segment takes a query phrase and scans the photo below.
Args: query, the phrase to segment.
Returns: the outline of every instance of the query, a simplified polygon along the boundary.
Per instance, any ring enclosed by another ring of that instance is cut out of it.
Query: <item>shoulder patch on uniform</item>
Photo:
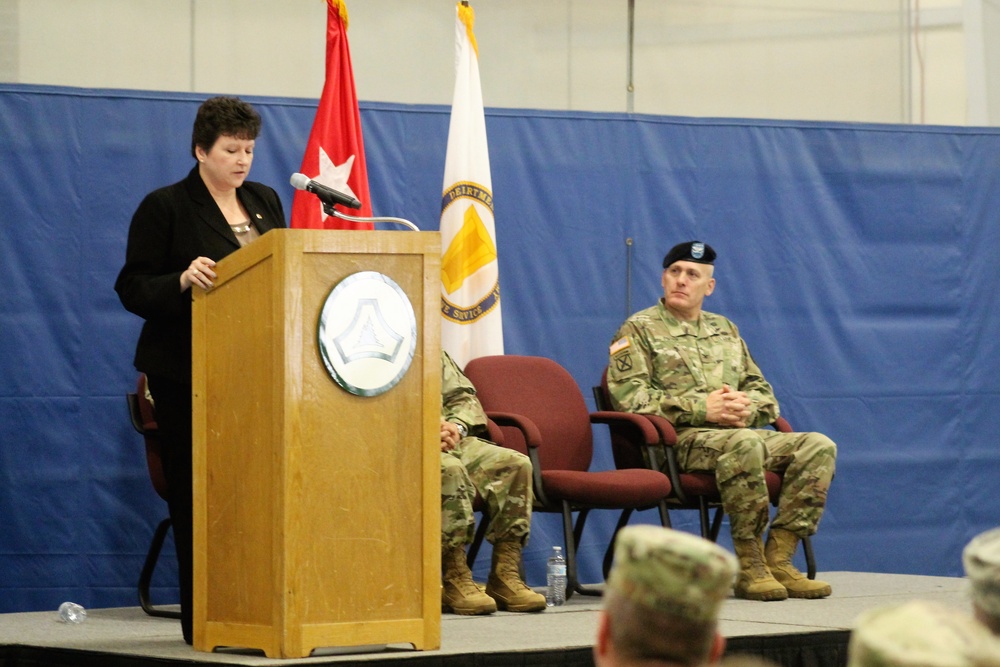
[[[612,343],[609,350],[609,354],[613,355],[621,351],[630,347],[630,339],[626,336]]]
[[[624,372],[632,369],[632,363],[630,351],[631,344],[628,335],[612,343],[609,352],[614,364],[614,370],[618,372]]]

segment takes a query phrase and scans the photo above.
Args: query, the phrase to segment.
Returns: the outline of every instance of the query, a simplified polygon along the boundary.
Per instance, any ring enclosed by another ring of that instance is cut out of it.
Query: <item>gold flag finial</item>
[[[475,17],[473,8],[469,5],[468,0],[463,0],[459,3],[458,10],[458,17],[465,26],[468,38],[475,53],[478,61],[478,46],[473,29]]]
[[[327,0],[328,4],[338,12],[343,23],[345,31],[348,27],[349,20],[348,15],[348,11],[344,0]]]

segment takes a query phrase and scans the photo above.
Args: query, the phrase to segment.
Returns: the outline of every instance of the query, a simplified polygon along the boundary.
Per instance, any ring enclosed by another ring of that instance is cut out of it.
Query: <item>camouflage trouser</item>
[[[785,433],[768,430],[680,428],[678,432],[677,454],[680,466],[686,471],[714,471],[725,511],[729,516],[733,539],[750,539],[762,535],[767,526],[769,498],[763,470],[785,473],[777,511],[771,526],[789,531],[802,538],[815,533],[824,509],[830,484],[835,471],[836,445],[827,437],[817,432]]]
[[[530,531],[532,496],[532,467],[528,457],[516,451],[473,437],[468,437],[461,440],[453,451],[441,453],[442,547],[464,546],[472,542],[474,535],[474,521],[473,504],[477,491],[485,502],[490,521],[486,537],[491,543],[501,540],[515,538],[524,544]]]

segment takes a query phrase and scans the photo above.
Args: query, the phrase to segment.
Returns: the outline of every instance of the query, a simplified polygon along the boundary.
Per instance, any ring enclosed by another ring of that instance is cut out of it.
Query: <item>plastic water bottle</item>
[[[566,599],[567,567],[566,562],[562,554],[562,548],[554,545],[552,554],[547,561],[547,583],[546,602],[547,606],[560,606],[564,604]]]
[[[59,607],[58,611],[60,620],[65,623],[74,624],[78,624],[83,623],[86,619],[87,613],[83,606],[72,602],[67,601],[62,603]]]

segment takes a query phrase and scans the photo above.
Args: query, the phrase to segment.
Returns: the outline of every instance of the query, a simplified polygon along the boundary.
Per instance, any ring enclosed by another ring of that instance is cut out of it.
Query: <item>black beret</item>
[[[716,253],[712,247],[700,241],[692,241],[675,245],[665,256],[663,262],[663,268],[667,268],[674,263],[678,261],[688,261],[712,265],[716,257]]]

